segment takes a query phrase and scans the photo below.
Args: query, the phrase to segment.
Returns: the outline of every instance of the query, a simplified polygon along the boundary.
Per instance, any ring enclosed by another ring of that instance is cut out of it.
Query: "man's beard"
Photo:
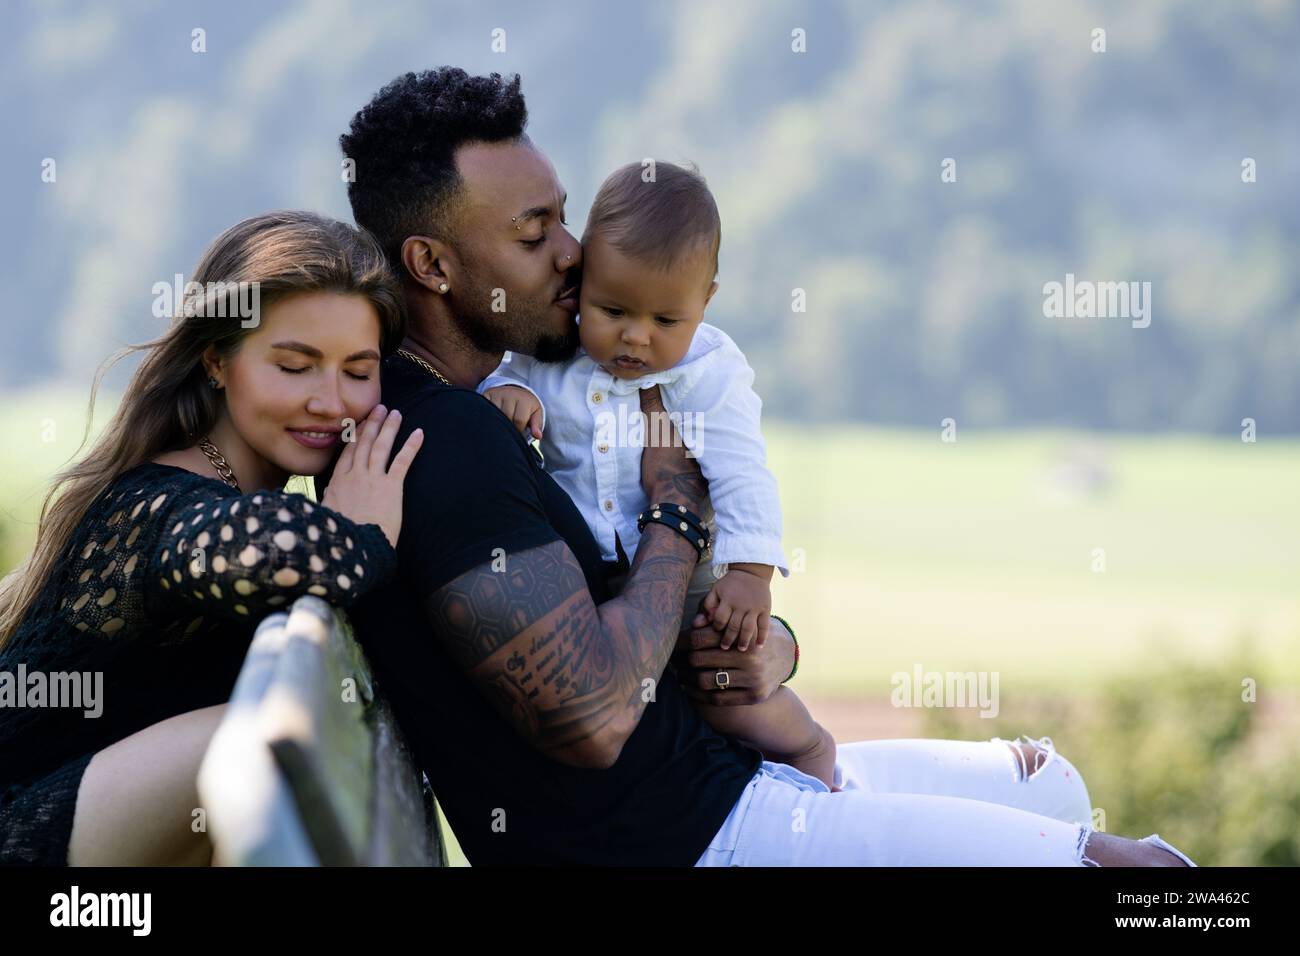
[[[505,312],[492,312],[493,289],[485,283],[479,283],[476,272],[466,272],[457,308],[452,308],[452,316],[457,328],[476,349],[486,353],[517,352],[547,363],[566,361],[575,355],[579,342],[577,322],[569,322],[564,333],[549,332],[550,317],[546,314],[554,307],[554,302],[522,301],[517,297],[507,299]]]
[[[550,334],[539,337],[531,353],[525,351],[538,361],[545,363],[557,363],[569,360],[575,355],[580,341],[578,328],[576,322],[569,325],[565,334],[561,335]]]

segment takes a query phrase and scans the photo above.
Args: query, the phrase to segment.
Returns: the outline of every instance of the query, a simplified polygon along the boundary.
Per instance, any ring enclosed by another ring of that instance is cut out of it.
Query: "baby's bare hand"
[[[484,396],[501,410],[522,433],[531,432],[533,437],[539,440],[542,436],[542,407],[536,396],[526,389],[517,386],[507,385],[490,388],[484,392]]]
[[[761,646],[766,640],[771,607],[770,583],[759,576],[738,568],[731,568],[712,588],[702,604],[714,630],[721,632],[721,649],[730,649],[734,643],[737,650],[746,651],[752,645]]]

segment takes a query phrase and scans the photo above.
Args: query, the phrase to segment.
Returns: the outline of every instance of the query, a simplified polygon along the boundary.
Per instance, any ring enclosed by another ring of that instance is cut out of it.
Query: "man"
[[[548,159],[528,140],[521,84],[445,68],[397,78],[355,116],[340,145],[357,172],[348,192],[357,223],[376,234],[403,283],[410,324],[404,348],[383,364],[383,403],[403,411],[402,434],[422,427],[425,443],[406,477],[398,578],[357,605],[352,620],[394,709],[470,863],[688,865],[698,863],[952,862],[953,827],[973,862],[1045,862],[1043,830],[1051,830],[1059,863],[1078,864],[1087,832],[1062,820],[1089,812],[1081,779],[1047,744],[879,741],[841,746],[843,794],[710,729],[691,701],[736,706],[767,698],[794,669],[794,639],[776,620],[763,647],[724,651],[700,615],[674,670],[667,669],[696,552],[689,540],[663,524],[648,524],[620,596],[610,601],[599,550],[579,512],[503,414],[473,391],[510,349],[552,362],[573,355],[582,249],[565,227],[565,194]],[[681,446],[645,448],[642,480],[649,498],[703,512],[705,489],[698,467]],[[1027,766],[1018,785],[1007,780],[1012,755]],[[656,390],[641,391],[643,411],[661,410]],[[795,827],[789,803],[807,809],[807,827]],[[894,744],[946,747],[943,761],[926,750]],[[714,679],[720,669],[731,677],[724,691]]]
[[[762,762],[760,753],[711,732],[676,681],[664,678],[696,552],[686,538],[661,525],[649,525],[621,597],[609,601],[600,552],[580,514],[504,416],[472,390],[513,349],[547,360],[571,357],[576,347],[575,305],[582,248],[564,227],[564,193],[547,158],[522,134],[526,115],[519,84],[446,70],[399,78],[356,116],[341,145],[358,172],[348,190],[356,218],[380,238],[403,280],[411,320],[405,348],[435,371],[399,352],[383,364],[383,402],[403,412],[403,431],[425,428],[424,454],[407,478],[398,581],[353,614],[357,632],[471,863],[692,864],[702,854]],[[731,674],[727,702],[769,695],[794,666],[791,635],[779,630],[760,653],[718,652]],[[703,512],[704,482],[683,448],[647,448],[643,468],[648,496]]]

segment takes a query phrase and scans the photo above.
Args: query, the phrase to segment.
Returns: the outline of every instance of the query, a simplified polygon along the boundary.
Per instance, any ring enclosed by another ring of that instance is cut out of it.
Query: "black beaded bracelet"
[[[643,532],[647,523],[659,523],[672,528],[688,540],[697,549],[697,554],[702,555],[708,550],[710,543],[709,532],[698,517],[683,506],[669,503],[658,503],[638,515],[637,526],[639,532]]]

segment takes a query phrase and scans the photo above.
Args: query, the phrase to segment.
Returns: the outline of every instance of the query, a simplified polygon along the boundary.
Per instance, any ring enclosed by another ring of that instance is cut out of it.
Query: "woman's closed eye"
[[[300,374],[311,368],[306,366],[294,368],[288,367],[280,365],[279,368],[283,371],[289,374]],[[365,375],[361,375],[350,372],[344,372],[351,378],[361,381],[369,381],[371,376]]]

